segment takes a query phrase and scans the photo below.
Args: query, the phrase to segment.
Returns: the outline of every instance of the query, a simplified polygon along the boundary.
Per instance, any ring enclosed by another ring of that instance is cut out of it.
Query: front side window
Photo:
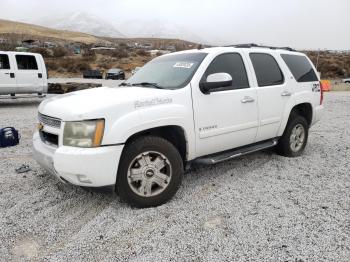
[[[129,85],[151,87],[157,86],[157,87],[165,89],[177,89],[181,88],[185,86],[189,83],[199,66],[207,55],[207,53],[187,53],[168,55],[159,57],[154,59],[138,70],[128,81],[123,83],[122,85]]]
[[[282,54],[281,56],[287,65],[294,77],[297,82],[311,82],[318,81],[318,78],[313,68],[307,58],[303,56],[297,55]]]
[[[0,54],[0,70],[8,70],[10,69],[10,65],[8,55],[2,54]]]
[[[205,81],[210,74],[221,73],[228,73],[232,78],[232,84],[231,86],[215,89],[215,91],[222,91],[236,89],[249,88],[249,84],[247,75],[244,63],[240,54],[236,53],[226,53],[218,56],[214,59],[208,67],[204,75],[203,76],[202,81]]]
[[[255,72],[258,84],[259,87],[266,86],[270,86],[283,84],[284,82],[284,77],[280,68],[274,57],[268,54],[262,53],[251,53],[250,56]]]
[[[16,59],[18,68],[20,70],[38,70],[38,68],[35,56],[27,55],[16,55]]]

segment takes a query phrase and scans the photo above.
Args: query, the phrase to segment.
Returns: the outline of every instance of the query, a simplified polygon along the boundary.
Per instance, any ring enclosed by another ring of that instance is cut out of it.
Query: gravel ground
[[[35,127],[36,111],[40,99],[0,101],[0,126],[14,126],[20,130],[22,138],[19,146],[0,150],[0,261],[165,261],[349,261],[350,253],[350,92],[326,93],[326,111],[323,120],[311,129],[309,143],[303,156],[291,159],[279,156],[270,151],[259,152],[214,166],[199,166],[187,172],[180,190],[173,200],[160,207],[140,210],[131,208],[111,193],[99,191],[89,191],[81,188],[63,184],[44,172],[31,158],[31,137]],[[24,163],[30,165],[33,171],[20,175],[15,173],[14,169]]]

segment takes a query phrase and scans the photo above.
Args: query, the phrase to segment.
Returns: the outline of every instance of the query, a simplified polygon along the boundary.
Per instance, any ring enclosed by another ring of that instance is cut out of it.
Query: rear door
[[[7,94],[16,93],[16,84],[15,73],[13,64],[13,62],[11,66],[11,57],[6,53],[0,53],[0,95],[3,94]]]
[[[256,142],[257,142],[273,138],[277,136],[280,125],[282,121],[283,114],[289,99],[291,99],[293,89],[286,83],[284,75],[277,61],[278,57],[268,53],[250,52],[249,55],[256,78],[259,112],[259,127],[256,138]]]
[[[34,93],[41,92],[42,88],[42,81],[43,75],[41,69],[41,64],[37,59],[35,55],[27,54],[16,54],[15,57],[18,69],[16,77],[17,83],[17,93]]]

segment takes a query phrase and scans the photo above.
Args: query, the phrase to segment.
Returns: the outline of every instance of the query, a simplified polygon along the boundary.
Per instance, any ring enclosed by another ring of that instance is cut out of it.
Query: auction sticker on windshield
[[[176,68],[187,68],[187,69],[191,68],[194,64],[195,63],[183,62],[178,62],[173,66]]]

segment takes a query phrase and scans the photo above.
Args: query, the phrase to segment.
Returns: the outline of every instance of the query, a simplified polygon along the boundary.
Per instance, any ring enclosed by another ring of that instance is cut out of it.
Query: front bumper
[[[116,179],[119,161],[124,146],[122,145],[93,148],[79,148],[63,146],[55,147],[48,145],[42,141],[38,132],[35,132],[33,139],[33,151],[35,160],[48,172],[56,176],[61,180],[76,185],[90,187],[101,187],[113,185],[116,183]]]

